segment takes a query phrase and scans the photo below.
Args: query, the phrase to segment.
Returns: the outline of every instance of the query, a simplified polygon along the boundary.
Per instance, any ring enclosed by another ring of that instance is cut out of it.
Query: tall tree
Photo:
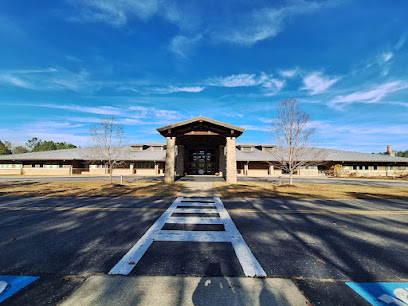
[[[276,116],[272,122],[271,135],[277,147],[272,151],[278,162],[277,167],[289,173],[289,184],[293,185],[293,174],[304,166],[314,165],[318,164],[322,156],[322,149],[311,148],[311,137],[316,133],[316,127],[310,127],[311,120],[311,116],[302,110],[299,106],[296,98],[282,100],[276,107]]]
[[[60,142],[48,141],[41,141],[43,140],[36,138],[38,137],[35,137],[30,140],[28,140],[26,144],[31,150],[31,152],[47,151],[52,150],[76,148],[76,146],[72,144],[64,142]]]
[[[7,155],[12,153],[10,149],[8,144],[10,143],[6,141],[4,144],[1,140],[0,142],[0,155]]]
[[[114,168],[123,163],[123,159],[124,157],[121,148],[126,142],[125,137],[124,131],[124,127],[118,123],[114,116],[106,116],[101,118],[100,122],[92,125],[90,129],[90,133],[91,139],[99,154],[100,160],[104,161],[107,163],[110,175],[109,178],[110,183],[112,183],[112,177]]]
[[[13,154],[17,154],[26,153],[30,151],[26,148],[27,147],[22,146],[17,146],[13,148],[12,151]]]
[[[36,137],[31,138],[33,139],[27,141],[26,146],[32,150],[35,148],[39,141],[40,140]]]

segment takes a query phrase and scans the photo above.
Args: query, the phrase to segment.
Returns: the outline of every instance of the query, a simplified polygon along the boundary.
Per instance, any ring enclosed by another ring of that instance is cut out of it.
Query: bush
[[[338,177],[344,176],[348,173],[347,172],[343,166],[339,164],[335,164],[337,165],[333,165],[328,171],[328,175]]]

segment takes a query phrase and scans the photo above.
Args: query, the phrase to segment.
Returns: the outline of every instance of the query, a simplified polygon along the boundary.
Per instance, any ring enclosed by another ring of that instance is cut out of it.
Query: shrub
[[[333,165],[328,171],[328,175],[337,177],[344,176],[348,173],[347,172],[343,166],[339,164],[335,164],[337,165]]]

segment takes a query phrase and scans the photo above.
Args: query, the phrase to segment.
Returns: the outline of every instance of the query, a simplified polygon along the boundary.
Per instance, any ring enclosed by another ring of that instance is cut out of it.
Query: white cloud
[[[284,87],[285,83],[284,81],[275,78],[271,75],[263,73],[259,75],[253,74],[237,74],[225,77],[216,77],[209,80],[207,82],[209,86],[226,87],[245,87],[260,86],[264,88],[267,95],[271,95],[274,94]]]
[[[257,131],[268,132],[271,130],[271,127],[267,126],[263,126],[249,125],[241,125],[241,127],[245,128],[247,130]]]
[[[237,75],[233,75],[226,77],[217,77],[212,79],[209,83],[211,86],[230,87],[243,87],[259,85],[255,79],[256,75],[254,74],[235,74]]]
[[[297,69],[293,69],[291,70],[283,70],[279,71],[279,72],[281,76],[286,78],[290,78],[294,77],[297,73],[298,72]]]
[[[190,37],[182,35],[177,35],[171,40],[169,48],[170,50],[171,51],[179,56],[186,58],[188,57],[188,55],[197,43],[202,39],[202,35],[198,35],[193,37]]]
[[[114,26],[124,26],[128,21],[129,17],[134,16],[140,19],[145,20],[159,12],[160,4],[161,1],[155,0],[143,1],[145,0],[66,0],[77,9],[79,14],[71,19],[76,21],[97,22],[102,22],[110,24]]]
[[[393,56],[393,53],[391,52],[386,52],[388,53],[383,53],[381,56],[384,63],[389,61]]]
[[[1,82],[15,86],[39,91],[68,90],[77,92],[88,91],[93,91],[100,88],[100,84],[89,80],[89,74],[85,69],[78,72],[74,72],[61,67],[57,69],[58,68],[48,67],[50,68],[36,69],[25,69],[4,71],[0,71],[0,82]]]
[[[197,93],[202,91],[206,88],[204,87],[197,86],[193,87],[177,87],[171,86],[170,88],[170,92],[184,92]]]
[[[267,8],[251,11],[238,20],[240,21],[228,28],[228,30],[217,29],[216,36],[218,40],[227,41],[238,44],[249,46],[268,38],[277,36],[281,32],[284,30],[287,20],[295,16],[304,14],[311,13],[322,7],[322,4],[315,2],[307,2],[303,0],[299,0],[295,1],[291,1],[289,5],[278,8]]]
[[[339,108],[341,104],[364,103],[376,103],[380,101],[389,94],[408,88],[408,83],[401,81],[396,81],[392,82],[389,82],[378,86],[372,89],[364,91],[358,91],[348,95],[342,96],[337,96],[327,104],[330,106],[335,108]]]
[[[307,76],[303,79],[304,85],[301,89],[304,90],[310,91],[310,94],[313,95],[319,94],[324,92],[331,86],[339,80],[339,78],[332,78],[334,79],[327,78],[322,76],[322,73],[318,72],[316,72]]]
[[[15,86],[24,88],[31,89],[34,87],[26,81],[18,77],[9,75],[0,75],[0,82],[6,83]]]

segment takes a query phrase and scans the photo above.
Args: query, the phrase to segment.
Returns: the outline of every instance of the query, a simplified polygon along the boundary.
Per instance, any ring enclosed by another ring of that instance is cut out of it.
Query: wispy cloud
[[[339,80],[339,78],[330,78],[322,76],[322,72],[317,72],[310,74],[303,79],[304,86],[300,89],[310,91],[310,95],[314,95],[319,94],[324,92],[331,86]]]
[[[187,87],[177,87],[171,86],[170,88],[170,92],[184,92],[197,93],[202,91],[206,88],[204,87],[199,86]]]
[[[93,91],[100,88],[100,84],[89,80],[90,74],[85,70],[81,70],[78,72],[74,72],[61,67],[60,68],[48,67],[50,68],[36,69],[22,69],[16,70],[0,71],[0,83],[6,84],[28,89],[40,91],[59,90],[66,90],[78,92],[85,91]]]
[[[142,0],[117,0],[113,1],[109,0],[66,0],[77,9],[78,15],[71,17],[71,20],[77,21],[96,22],[101,22],[110,24],[117,27],[125,25],[128,21],[129,17],[135,16],[137,18],[145,20],[156,14],[159,10],[161,1],[155,0],[144,1]]]
[[[342,108],[342,106],[354,103],[377,103],[383,99],[383,98],[392,93],[408,88],[408,82],[400,81],[395,81],[391,82],[388,82],[377,86],[371,89],[362,91],[358,91],[347,95],[341,95],[337,96],[328,103],[328,106],[335,108]]]
[[[287,78],[291,78],[295,76],[298,72],[298,69],[291,69],[289,70],[280,70],[279,73],[282,77]]]
[[[307,2],[303,0],[299,0],[295,1],[290,1],[288,5],[277,8],[266,8],[250,11],[245,15],[235,24],[226,30],[218,29],[215,35],[218,40],[227,41],[241,45],[250,46],[259,41],[276,36],[284,30],[288,19],[300,15],[311,13],[321,8],[323,4],[316,2]]]
[[[245,128],[247,130],[258,131],[267,132],[271,130],[271,127],[267,126],[263,126],[249,125],[242,125],[241,127]]]
[[[178,120],[184,117],[177,111],[172,110],[158,109],[154,107],[150,107],[138,106],[136,105],[127,107],[105,106],[94,106],[96,107],[73,105],[45,104],[41,104],[39,105],[30,105],[32,106],[67,110],[76,112],[99,115],[111,115],[116,116],[122,120],[127,119],[149,119],[154,118],[160,120],[164,119],[169,120]],[[86,123],[87,122],[94,122],[94,120],[89,117],[84,119]],[[78,119],[74,121],[80,121],[80,118],[76,117]]]
[[[16,76],[9,75],[5,74],[7,75],[0,75],[0,82],[1,82],[15,86],[28,89],[32,89],[34,87],[26,81]]]
[[[198,35],[191,37],[183,35],[178,35],[173,38],[170,43],[169,49],[174,53],[179,56],[180,56],[187,59],[188,55],[196,45],[202,38],[202,35],[198,34]]]
[[[209,86],[226,87],[248,87],[259,86],[263,88],[267,94],[273,94],[277,92],[284,87],[285,83],[284,81],[273,77],[273,75],[268,75],[263,73],[259,75],[255,74],[237,74],[225,77],[215,77],[208,80],[207,83]]]

